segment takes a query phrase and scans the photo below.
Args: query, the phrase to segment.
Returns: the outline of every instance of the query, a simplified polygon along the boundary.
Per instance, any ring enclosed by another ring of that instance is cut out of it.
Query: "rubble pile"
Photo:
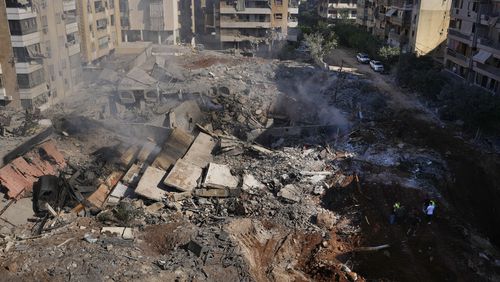
[[[386,216],[396,199],[409,207],[428,195],[440,200],[444,216],[453,219],[437,187],[448,180],[449,170],[441,155],[431,149],[407,143],[383,123],[397,115],[381,101],[382,94],[367,86],[369,82],[354,75],[323,71],[303,63],[223,56],[210,51],[195,53],[185,50],[166,51],[158,47],[151,59],[125,73],[105,68],[94,86],[108,95],[83,104],[73,113],[51,112],[55,132],[46,143],[35,144],[30,152],[19,156],[1,170],[10,170],[8,174],[0,172],[0,185],[8,191],[0,217],[7,223],[1,228],[2,274],[11,279],[74,279],[78,280],[257,281],[289,280],[310,281],[364,281],[376,277],[400,277],[387,274],[376,276],[365,265],[388,261],[405,279],[430,267],[427,261],[456,255],[456,261],[437,266],[457,271],[465,256],[478,250],[458,251],[428,243],[441,234],[451,236],[445,228],[457,228],[451,224],[432,232],[415,218],[397,226],[388,225]],[[7,176],[11,174],[30,180],[19,187]],[[397,261],[419,261],[409,270]],[[423,241],[416,241],[410,236],[415,233],[422,234]],[[484,270],[492,265],[470,264]],[[464,246],[464,239],[456,240],[458,246]],[[492,252],[487,258],[492,262],[496,254]],[[32,175],[28,173],[32,167],[39,169]]]

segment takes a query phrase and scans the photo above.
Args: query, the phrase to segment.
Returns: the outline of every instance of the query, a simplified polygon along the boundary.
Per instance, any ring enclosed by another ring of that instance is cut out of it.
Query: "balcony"
[[[63,0],[63,11],[71,11],[76,9],[76,1],[74,0]]]
[[[68,55],[71,56],[75,55],[76,54],[80,53],[80,45],[75,42],[76,43],[70,44],[72,43],[67,43]]]
[[[498,81],[500,81],[500,68],[491,65],[485,64],[483,64],[478,62],[474,62],[473,70],[477,72],[487,76],[491,78],[493,78]]]
[[[299,9],[298,7],[294,8],[295,7],[289,7],[288,9],[288,13],[293,14],[299,14]]]
[[[16,73],[19,74],[29,74],[34,72],[38,70],[43,68],[42,64],[39,63],[35,61],[30,61],[32,62],[16,62],[15,65]]]
[[[70,23],[66,24],[66,34],[70,34],[73,33],[78,32],[78,23],[74,22],[75,23]]]
[[[20,87],[19,91],[21,99],[25,100],[31,100],[39,96],[48,92],[47,85],[46,83],[41,83],[43,84],[40,84],[31,88],[21,89]]]
[[[446,54],[448,58],[449,59],[455,63],[465,67],[468,67],[469,63],[469,58],[468,58],[464,55],[459,53],[454,50],[448,48],[446,52]]]
[[[495,42],[492,40],[491,39],[482,37],[483,38],[478,38],[477,43],[477,45],[479,48],[489,52],[500,56],[500,44],[497,42]]]
[[[220,14],[271,14],[271,8],[245,8],[245,9],[241,11],[237,11],[235,8],[231,7],[226,7],[224,8],[220,8]]]
[[[290,28],[294,28],[298,27],[298,21],[291,21],[289,20],[287,24],[288,27]]]
[[[272,23],[268,22],[256,22],[236,21],[221,21],[220,23],[220,27],[223,28],[270,28]]]
[[[26,47],[35,44],[40,43],[40,34],[39,32],[35,32],[33,33],[22,35],[11,35],[12,47]]]
[[[20,20],[32,18],[36,18],[37,17],[37,13],[33,10],[31,6],[27,6],[25,7],[7,7],[6,12],[7,10],[7,16],[8,20]]]
[[[450,28],[448,30],[448,36],[451,38],[467,44],[472,44],[472,35],[467,35],[460,32],[459,30]]]

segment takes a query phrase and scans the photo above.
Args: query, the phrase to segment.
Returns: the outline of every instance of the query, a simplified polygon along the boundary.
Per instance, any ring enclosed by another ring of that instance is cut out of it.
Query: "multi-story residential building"
[[[500,1],[492,0],[472,1],[474,0],[458,0],[453,2],[451,17],[445,60],[445,69],[464,80],[479,86],[494,93],[499,93],[500,69],[500,22],[498,22],[500,11]]]
[[[207,31],[213,35],[219,43],[221,48],[254,48],[258,46],[265,45],[272,46],[275,42],[289,40],[297,40],[297,35],[299,0],[234,0],[216,1],[207,1],[206,7],[207,11],[206,23]]]
[[[15,62],[13,54],[11,39],[5,1],[0,1],[0,106],[7,106],[16,108],[20,106],[20,97],[17,88],[17,80],[15,68]]]
[[[119,0],[77,0],[77,11],[81,37],[81,47],[82,61],[88,64],[101,59],[109,55],[121,41],[121,23],[119,9]]]
[[[190,42],[194,35],[195,22],[194,11],[194,0],[153,0],[149,1],[137,0],[120,0],[120,11],[121,17],[122,39],[125,42],[148,41],[160,44],[175,44],[181,42]]]
[[[320,0],[318,4],[318,15],[323,18],[333,19],[352,20],[356,20],[357,16],[357,0]]]
[[[75,1],[61,0],[48,1],[44,0],[33,1],[19,0],[5,0],[12,51],[12,56],[9,63],[14,65],[17,81],[19,96],[22,106],[26,108],[38,107],[42,108],[46,107],[71,93],[71,89],[77,84],[81,73],[80,50],[78,44],[78,26],[76,22]]]
[[[405,52],[413,52],[419,55],[423,55],[439,49],[446,39],[450,15],[451,0],[428,1],[410,0],[358,0],[358,9],[356,23],[367,28],[368,31],[381,38],[389,45],[399,47]]]

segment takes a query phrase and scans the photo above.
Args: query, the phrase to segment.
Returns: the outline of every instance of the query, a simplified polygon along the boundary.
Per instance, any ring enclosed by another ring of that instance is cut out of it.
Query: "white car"
[[[368,55],[364,53],[358,53],[356,56],[358,62],[361,63],[366,64],[370,62],[370,59]]]
[[[384,67],[383,64],[379,61],[371,60],[370,63],[370,67],[376,72],[382,72],[384,71]]]

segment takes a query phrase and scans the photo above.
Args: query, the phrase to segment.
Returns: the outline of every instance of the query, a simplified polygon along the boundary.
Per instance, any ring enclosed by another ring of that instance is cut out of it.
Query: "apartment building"
[[[194,10],[194,0],[152,0],[148,1],[138,0],[120,0],[120,11],[121,17],[122,39],[124,42],[147,41],[153,42],[159,44],[176,44],[182,42],[189,43],[194,36],[195,23]]]
[[[277,42],[289,40],[296,41],[298,34],[298,20],[299,0],[226,0],[224,1],[212,1],[206,5],[207,9],[207,31],[217,38],[221,48],[253,48],[264,45],[271,46]]]
[[[0,1],[0,106],[7,106],[17,108],[20,106],[20,96],[17,87],[17,78],[15,68],[15,62],[13,54],[12,45],[9,27],[9,23],[7,17],[6,5],[5,1]]]
[[[356,23],[367,28],[367,30],[385,41],[389,45],[401,48],[403,52],[411,52],[420,55],[424,55],[439,49],[446,39],[450,16],[451,0],[441,0],[437,1],[421,0],[358,0],[358,16]]]
[[[119,8],[119,0],[77,0],[77,12],[79,23],[81,38],[81,53],[83,62],[89,64],[98,61],[112,53],[115,48],[121,41],[121,24]]]
[[[14,66],[20,102],[24,108],[46,108],[71,93],[71,89],[78,83],[81,71],[78,25],[76,21],[75,1],[61,0],[50,1],[46,0],[5,0],[6,8],[12,53],[9,63]],[[2,69],[9,68],[8,64],[2,63]]]
[[[317,7],[318,11],[318,15],[323,18],[332,19],[356,20],[357,16],[357,0],[320,0]]]
[[[484,0],[480,1],[466,0],[458,0],[453,2],[445,60],[445,69],[459,78],[474,84],[494,93],[499,93],[500,69],[500,22],[498,21],[500,14],[500,1],[494,0]]]

